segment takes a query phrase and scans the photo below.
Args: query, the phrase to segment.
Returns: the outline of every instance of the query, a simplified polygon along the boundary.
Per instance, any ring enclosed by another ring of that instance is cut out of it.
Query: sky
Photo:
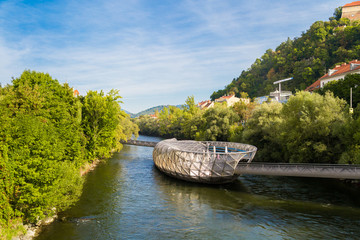
[[[107,92],[112,89],[118,89],[122,98],[121,108],[134,113],[158,105],[174,105],[183,104],[188,96],[194,96],[196,102],[209,99],[214,91],[222,89],[245,70],[268,49],[274,49],[288,38],[300,37],[315,21],[326,21],[333,15],[334,9],[352,1],[318,0],[277,0],[273,1],[263,0],[103,0],[40,0],[36,1],[0,0],[0,85],[11,84],[11,80],[20,76],[25,69],[48,73],[61,83],[67,83],[83,95],[92,90]]]

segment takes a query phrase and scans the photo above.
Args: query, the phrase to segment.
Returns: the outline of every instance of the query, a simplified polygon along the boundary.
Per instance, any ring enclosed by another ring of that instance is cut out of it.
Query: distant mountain
[[[154,114],[156,110],[160,112],[162,110],[165,108],[171,106],[169,105],[160,105],[158,106],[157,106],[147,109],[135,114],[129,112],[125,110],[124,111],[128,114],[129,114],[131,118],[134,118],[144,115]],[[182,108],[182,105],[177,105],[174,107]]]
[[[131,118],[133,118],[135,114],[132,113],[126,110],[122,109],[123,111],[129,115],[130,115]]]

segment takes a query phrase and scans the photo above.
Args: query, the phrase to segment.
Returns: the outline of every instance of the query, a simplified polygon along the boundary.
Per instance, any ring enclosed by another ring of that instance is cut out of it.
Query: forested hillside
[[[303,90],[310,85],[320,77],[325,74],[328,69],[339,63],[347,62],[360,57],[360,21],[349,22],[351,20],[344,18],[339,19],[339,9],[336,9],[334,16],[328,21],[317,21],[305,32],[300,37],[293,39],[288,39],[282,43],[274,50],[268,49],[261,58],[255,60],[255,61],[248,70],[242,72],[239,77],[235,79],[223,89],[215,92],[210,96],[212,100],[228,93],[232,92],[239,96],[241,92],[247,92],[250,97],[256,97],[264,95],[268,95],[270,91],[274,91],[275,87],[273,84],[274,81],[290,77],[295,78],[292,80],[283,84],[283,88],[287,90]]]

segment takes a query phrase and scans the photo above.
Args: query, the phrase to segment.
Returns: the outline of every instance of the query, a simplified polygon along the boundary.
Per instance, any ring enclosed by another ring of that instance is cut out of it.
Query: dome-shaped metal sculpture
[[[215,183],[224,183],[233,181],[239,176],[235,174],[235,169],[240,161],[251,162],[257,150],[255,146],[240,143],[228,142],[214,142],[210,141],[204,142],[187,140],[183,141],[179,141],[175,139],[169,139],[157,143],[153,152],[153,159],[156,166],[159,170],[171,176],[181,179],[194,182]]]

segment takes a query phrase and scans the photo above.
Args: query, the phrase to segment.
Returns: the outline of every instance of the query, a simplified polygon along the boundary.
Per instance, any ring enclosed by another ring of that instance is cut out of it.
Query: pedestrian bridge
[[[142,146],[151,147],[155,147],[155,146],[158,142],[143,141],[135,140],[130,140],[132,139],[125,141],[119,141],[123,144],[132,145]]]
[[[276,176],[308,177],[325,178],[350,179],[360,179],[360,165],[351,165],[329,164],[305,164],[283,163],[270,163],[253,162],[249,163],[239,163],[236,168],[235,173],[240,175],[244,174],[265,175]]]
[[[352,165],[330,164],[305,164],[283,163],[270,163],[254,162],[248,163],[244,162],[240,162],[237,166],[234,174],[238,175],[247,174],[259,175],[278,176],[304,177],[323,178],[350,179],[360,179],[360,165]],[[154,142],[134,140],[129,140],[127,141],[122,141],[123,144],[142,146],[150,147],[154,147],[159,142]]]

